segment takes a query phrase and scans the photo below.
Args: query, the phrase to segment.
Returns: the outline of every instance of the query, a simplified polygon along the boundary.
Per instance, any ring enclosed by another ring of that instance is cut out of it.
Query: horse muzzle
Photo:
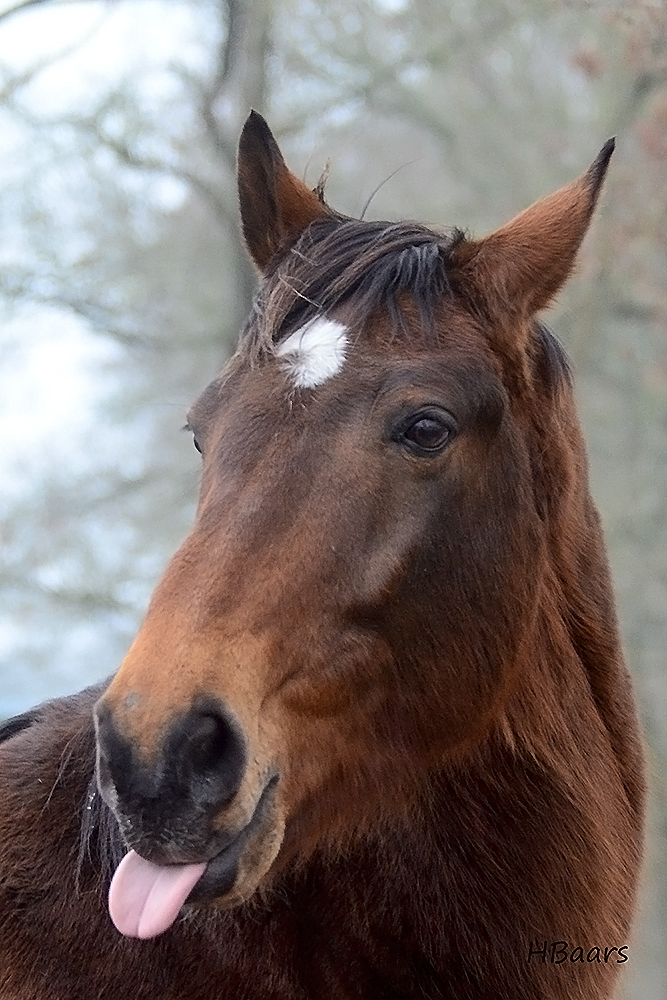
[[[167,726],[157,748],[147,757],[121,730],[110,707],[102,698],[94,710],[97,735],[97,777],[100,793],[117,818],[125,842],[130,849],[114,877],[110,897],[110,911],[118,929],[129,936],[151,937],[170,926],[184,903],[214,902],[225,909],[240,904],[252,894],[275,858],[282,843],[284,824],[278,793],[279,776],[276,768],[248,769],[248,746],[241,726],[231,712],[215,701],[200,699]]]

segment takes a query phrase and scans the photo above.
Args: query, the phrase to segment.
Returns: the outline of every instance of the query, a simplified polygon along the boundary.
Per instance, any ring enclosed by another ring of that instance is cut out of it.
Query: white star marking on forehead
[[[347,335],[348,329],[344,324],[320,315],[308,321],[275,347],[275,355],[285,358],[289,372],[296,386],[307,388],[312,388],[321,384],[339,372],[343,366],[348,340]]]

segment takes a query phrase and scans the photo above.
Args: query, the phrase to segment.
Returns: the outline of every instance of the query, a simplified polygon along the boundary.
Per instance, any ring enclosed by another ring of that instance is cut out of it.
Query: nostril
[[[207,807],[220,807],[229,801],[237,794],[246,766],[245,742],[241,728],[234,717],[221,706],[207,700],[202,704],[193,706],[172,732],[171,746],[182,786],[189,788],[196,801]],[[171,756],[167,750],[167,760]]]
[[[209,769],[215,769],[228,755],[233,737],[231,729],[223,719],[213,714],[202,714],[193,724],[193,730],[189,737],[189,745],[191,761],[195,769],[202,771]]]

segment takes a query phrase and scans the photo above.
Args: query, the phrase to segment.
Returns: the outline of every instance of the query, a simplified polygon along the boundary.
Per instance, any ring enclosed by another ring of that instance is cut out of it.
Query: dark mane
[[[572,373],[569,359],[564,347],[559,340],[545,324],[535,319],[532,325],[533,334],[534,358],[535,373],[538,379],[552,392],[563,383],[572,386]]]
[[[419,311],[424,332],[432,334],[434,310],[445,295],[451,295],[448,267],[452,250],[464,237],[459,229],[439,232],[414,222],[363,221],[336,216],[314,221],[272,270],[259,292],[241,340],[252,355],[258,356],[269,350],[293,329],[317,315],[349,302],[354,304],[355,323],[358,330],[379,308],[388,310],[394,334],[405,332],[400,299],[408,292]]]

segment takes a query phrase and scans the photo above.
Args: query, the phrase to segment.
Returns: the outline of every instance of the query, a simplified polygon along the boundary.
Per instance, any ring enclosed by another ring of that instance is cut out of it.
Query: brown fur
[[[254,114],[245,127],[239,154],[241,213],[248,247],[266,278],[236,355],[188,415],[205,460],[196,523],[158,586],[136,641],[111,685],[54,702],[9,725],[0,744],[0,1000],[117,1000],[359,998],[603,1000],[613,993],[630,929],[641,852],[644,792],[642,753],[630,683],[621,655],[603,540],[587,483],[586,460],[563,351],[533,316],[566,280],[594,208],[611,150],[608,145],[588,173],[479,243],[411,224],[362,223],[339,216],[289,174],[265,123]],[[233,835],[248,822],[265,788],[275,788],[268,818],[226,892],[192,907],[161,937],[144,943],[119,937],[104,908],[109,875],[127,843],[157,861],[198,860],[211,832]],[[315,389],[292,389],[273,346],[321,310],[349,326],[351,343],[343,371]],[[452,418],[451,441],[426,456],[407,446],[401,427],[425,408]],[[213,805],[197,798],[198,768],[226,785]],[[94,782],[93,706],[99,726],[101,798]],[[559,941],[566,943],[566,961],[550,961]],[[215,718],[217,744],[200,726]]]

